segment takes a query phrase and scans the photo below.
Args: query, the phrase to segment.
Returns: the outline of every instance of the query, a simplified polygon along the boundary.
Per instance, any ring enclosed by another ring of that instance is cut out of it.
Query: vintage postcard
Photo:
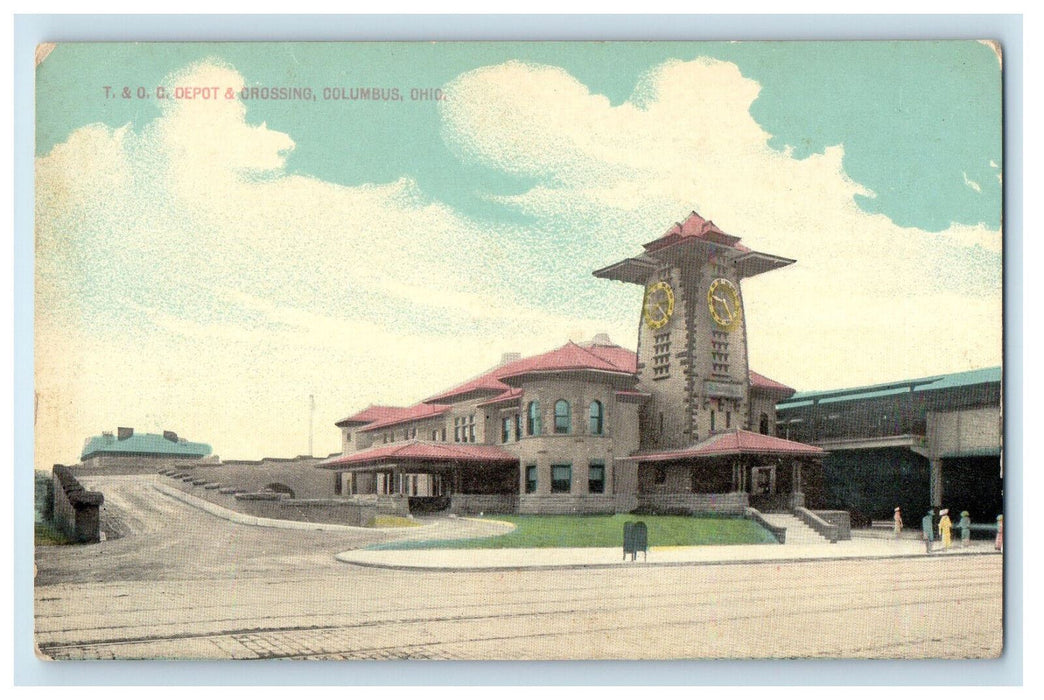
[[[41,659],[450,659],[455,660],[997,658],[1003,654],[1004,491],[1002,365],[1002,46],[986,41],[482,43],[62,43],[37,46],[35,173],[35,651]]]

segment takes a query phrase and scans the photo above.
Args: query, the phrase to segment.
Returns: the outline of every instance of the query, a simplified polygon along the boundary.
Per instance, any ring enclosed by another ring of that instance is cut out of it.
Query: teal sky
[[[168,73],[209,57],[226,61],[242,73],[248,85],[439,87],[468,70],[513,59],[560,66],[616,106],[628,100],[642,74],[669,59],[690,60],[701,55],[730,61],[763,87],[750,112],[778,150],[790,148],[798,159],[842,143],[845,148],[844,166],[850,177],[877,194],[874,198],[856,196],[861,209],[885,215],[901,226],[939,232],[954,223],[1000,226],[1001,113],[999,64],[992,49],[978,42],[926,42],[560,43],[479,43],[453,47],[431,43],[357,44],[349,60],[341,60],[335,43],[270,44],[64,44],[54,51],[40,70],[37,79],[61,99],[42,100],[37,107],[37,155],[43,155],[81,125],[99,122],[114,127],[129,123],[138,129],[160,113],[155,101],[98,100],[103,85],[158,86]],[[305,110],[294,101],[256,101],[248,104],[248,121],[292,134],[297,144],[287,163],[288,170],[341,184],[386,183],[410,174],[425,193],[476,217],[511,218],[519,215],[484,198],[488,194],[518,194],[534,183],[456,158],[439,137],[437,103],[413,103],[408,111],[395,104],[349,105],[320,101]],[[981,185],[981,193],[969,192],[965,178]]]
[[[537,353],[602,332],[633,349],[641,289],[593,278],[590,272],[632,254],[694,208],[757,250],[798,259],[795,266],[743,282],[751,367],[800,390],[828,389],[1000,364],[1001,206],[1001,72],[994,50],[978,42],[636,43],[331,43],[59,44],[37,69],[36,342],[40,464],[73,461],[84,437],[125,424],[153,432],[169,428],[228,457],[284,456],[303,452],[308,394],[316,395],[316,453],[338,448],[333,422],[371,403],[409,404],[486,369],[505,352]],[[311,87],[317,100],[247,100],[203,102],[105,97],[104,86],[154,89],[179,81],[242,81],[248,87]],[[322,88],[397,88],[405,100],[391,103],[323,100]],[[446,88],[447,101],[410,101],[410,89]]]

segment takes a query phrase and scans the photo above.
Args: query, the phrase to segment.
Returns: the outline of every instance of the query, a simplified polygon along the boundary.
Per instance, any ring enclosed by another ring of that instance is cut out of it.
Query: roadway
[[[1002,652],[1002,558],[995,555],[692,565],[492,571],[421,571],[369,568],[336,561],[334,554],[413,533],[368,531],[330,532],[262,528],[230,522],[193,508],[152,488],[153,477],[101,477],[84,485],[105,492],[107,521],[117,524],[123,536],[90,546],[36,548],[35,624],[38,653],[54,659],[222,658],[399,659],[530,659],[873,658],[993,658]],[[442,522],[436,527],[477,533],[473,522]]]

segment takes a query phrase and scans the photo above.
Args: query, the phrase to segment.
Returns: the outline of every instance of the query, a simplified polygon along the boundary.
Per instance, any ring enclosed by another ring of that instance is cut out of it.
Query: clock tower
[[[660,237],[644,245],[644,253],[593,272],[595,276],[641,285],[645,289],[638,332],[638,366],[639,389],[652,395],[641,416],[641,451],[650,451],[686,448],[720,431],[748,427],[749,381],[745,320],[741,289],[741,279],[792,264],[793,260],[751,250],[739,243],[740,238],[724,233],[714,223],[693,212],[683,222],[675,224]]]

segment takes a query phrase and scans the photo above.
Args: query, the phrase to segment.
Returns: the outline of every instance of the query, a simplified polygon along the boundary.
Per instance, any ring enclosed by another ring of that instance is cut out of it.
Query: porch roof
[[[454,463],[517,464],[519,458],[498,447],[490,445],[446,443],[417,440],[410,440],[371,448],[344,456],[340,456],[323,462],[316,466],[325,469],[340,469],[357,466],[386,463],[397,463],[413,461]]]
[[[633,458],[638,462],[662,462],[745,454],[761,454],[803,456],[821,456],[826,452],[819,447],[740,429],[735,429],[714,435],[695,445],[682,449],[640,454]]]

